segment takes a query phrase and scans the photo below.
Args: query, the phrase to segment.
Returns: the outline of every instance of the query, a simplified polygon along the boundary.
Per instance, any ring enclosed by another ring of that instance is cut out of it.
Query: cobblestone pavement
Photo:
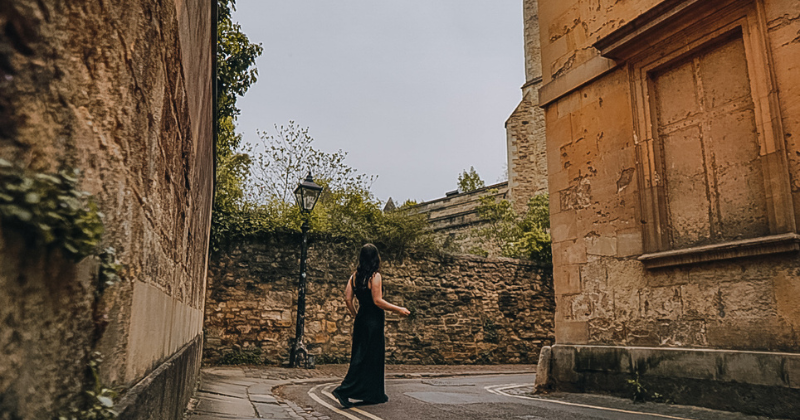
[[[329,417],[316,411],[310,407],[301,407],[294,403],[274,395],[272,389],[281,385],[326,382],[342,379],[347,370],[347,365],[321,365],[314,369],[296,369],[262,366],[210,367],[202,369],[201,382],[197,391],[190,402],[184,417],[189,420],[236,419],[240,420],[263,419],[307,419],[328,420]],[[490,365],[468,366],[426,365],[386,365],[386,378],[415,378],[521,373],[535,373],[535,365]]]

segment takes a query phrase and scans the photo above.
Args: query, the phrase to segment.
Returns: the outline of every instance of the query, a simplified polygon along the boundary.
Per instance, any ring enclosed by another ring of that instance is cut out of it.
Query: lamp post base
[[[307,350],[305,346],[302,342],[297,342],[292,348],[292,352],[290,356],[290,367],[295,368],[305,367],[306,368],[313,368],[309,366],[309,355]]]

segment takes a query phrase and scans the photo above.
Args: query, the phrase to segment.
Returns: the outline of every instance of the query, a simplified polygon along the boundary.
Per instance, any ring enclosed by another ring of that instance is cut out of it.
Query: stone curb
[[[314,410],[310,410],[275,395],[275,389],[282,386],[291,385],[306,385],[328,383],[342,380],[342,376],[324,376],[326,377],[273,379],[259,378],[247,378],[248,381],[257,381],[266,387],[257,395],[248,394],[242,398],[251,403],[260,416],[269,415],[265,418],[284,419],[328,420],[329,417]],[[432,372],[406,373],[385,373],[385,379],[415,379],[438,378],[473,376],[486,376],[512,374],[533,374],[537,371],[533,368],[513,372],[505,371],[488,371]],[[196,416],[196,420],[205,420],[210,419],[209,414],[197,410],[197,400],[187,408],[186,414],[190,420]],[[270,402],[256,399],[266,397],[274,398],[275,402]],[[222,418],[218,412],[217,418]]]

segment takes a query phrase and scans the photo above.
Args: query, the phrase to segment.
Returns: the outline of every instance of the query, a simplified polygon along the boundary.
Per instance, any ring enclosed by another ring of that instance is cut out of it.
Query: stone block
[[[558,213],[551,214],[551,233],[554,242],[561,242],[569,240],[573,240],[577,238],[576,212],[573,210],[569,210]],[[561,192],[556,197],[560,197]]]
[[[560,295],[580,293],[581,291],[581,285],[580,266],[576,265],[563,265],[554,274],[554,286],[556,295]]]
[[[563,262],[567,264],[584,264],[588,262],[586,248],[586,244],[582,241],[576,241],[574,242],[566,242],[564,245],[564,249]]]
[[[558,344],[552,347],[552,363],[551,376],[557,390],[612,393],[622,396],[628,393],[624,379],[632,377],[638,371],[638,379],[650,392],[658,392],[679,404],[689,404],[729,410],[739,410],[771,416],[790,417],[796,408],[796,396],[800,395],[800,389],[787,380],[797,374],[800,355],[789,353],[750,352],[724,350],[651,348],[612,346],[577,346]],[[760,397],[756,399],[736,397],[756,394]],[[770,405],[764,406],[766,400]]]
[[[556,322],[556,336],[555,334],[556,343],[561,344],[584,344],[588,342],[588,323],[584,321],[570,321],[565,320]]]
[[[796,328],[800,328],[800,305],[797,304],[800,302],[800,278],[787,272],[783,271],[774,279],[774,294],[777,301],[777,315],[788,323]]]
[[[587,254],[605,256],[616,256],[618,252],[617,240],[617,236],[596,236],[592,235],[584,238]]]
[[[641,231],[624,231],[617,234],[617,256],[622,257],[637,256],[643,254],[643,240]]]

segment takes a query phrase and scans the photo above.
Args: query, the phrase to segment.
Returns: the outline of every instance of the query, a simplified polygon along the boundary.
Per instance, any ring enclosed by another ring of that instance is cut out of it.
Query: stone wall
[[[473,191],[454,194],[441,198],[420,203],[411,210],[428,215],[428,225],[439,242],[455,249],[460,253],[468,253],[472,247],[478,246],[488,252],[490,256],[500,255],[500,249],[493,249],[493,244],[487,244],[481,243],[480,239],[473,234],[474,230],[485,226],[486,222],[480,218],[476,210],[480,203],[479,199],[491,193],[497,201],[508,199],[508,182],[503,182],[484,187]]]
[[[734,351],[800,352],[800,312],[796,310],[800,294],[797,224],[800,170],[798,93],[800,82],[795,75],[800,64],[800,3],[780,0],[697,2],[643,1],[598,3],[596,9],[576,0],[539,4],[544,84],[538,95],[546,114],[547,150],[556,299],[556,341],[564,354],[576,354],[575,366],[588,368],[593,352],[581,350],[584,345],[614,346],[616,360],[632,360],[628,346],[729,349]],[[661,370],[654,382],[692,368],[690,352],[671,351],[672,370]],[[609,389],[579,373],[561,376],[562,383],[595,390]],[[720,373],[703,374],[709,390],[730,382]],[[797,387],[787,383],[777,373],[769,387]],[[773,363],[790,359],[773,352]],[[619,373],[611,368],[591,375]]]
[[[506,122],[509,187],[509,199],[514,203],[514,207],[520,214],[527,209],[526,204],[531,197],[547,192],[547,170],[544,111],[539,106],[538,91],[542,84],[541,53],[539,37],[538,0],[525,0],[523,4],[524,12],[525,67],[526,79],[522,89],[522,100]]]
[[[127,418],[176,418],[175,407],[163,404],[185,404],[192,390],[198,364],[186,361],[187,370],[181,373],[162,363],[172,356],[191,355],[197,360],[201,336],[213,176],[212,3],[198,0],[171,1],[139,0],[124,2],[43,2],[21,0],[0,4],[0,23],[6,36],[0,37],[0,157],[39,172],[54,172],[66,166],[81,170],[81,188],[93,194],[105,216],[105,232],[101,247],[114,247],[123,266],[122,279],[95,301],[97,266],[90,257],[76,265],[62,259],[56,251],[34,248],[11,226],[4,226],[0,239],[0,380],[0,418],[42,419],[50,418],[80,392],[90,351],[99,350],[105,359],[99,370],[105,384],[118,389],[146,389],[150,372],[182,379],[163,389],[162,399],[144,400],[138,412],[151,414]]]
[[[392,313],[386,313],[387,362],[424,364],[487,363],[536,363],[540,347],[552,342],[554,301],[549,270],[524,261],[460,256],[412,255],[401,261],[383,261],[384,297],[392,303],[408,307],[413,314],[404,320]],[[267,363],[282,363],[288,361],[288,350],[295,331],[296,282],[299,272],[299,245],[288,238],[268,238],[264,240],[238,244],[222,255],[213,257],[209,266],[209,288],[206,305],[206,335],[205,360],[214,364],[224,354],[235,348],[246,350],[260,349]],[[350,354],[352,317],[346,314],[343,296],[345,284],[353,269],[356,250],[328,241],[318,241],[310,246],[308,264],[308,289],[305,337],[311,353],[321,355],[321,360],[347,361]]]

